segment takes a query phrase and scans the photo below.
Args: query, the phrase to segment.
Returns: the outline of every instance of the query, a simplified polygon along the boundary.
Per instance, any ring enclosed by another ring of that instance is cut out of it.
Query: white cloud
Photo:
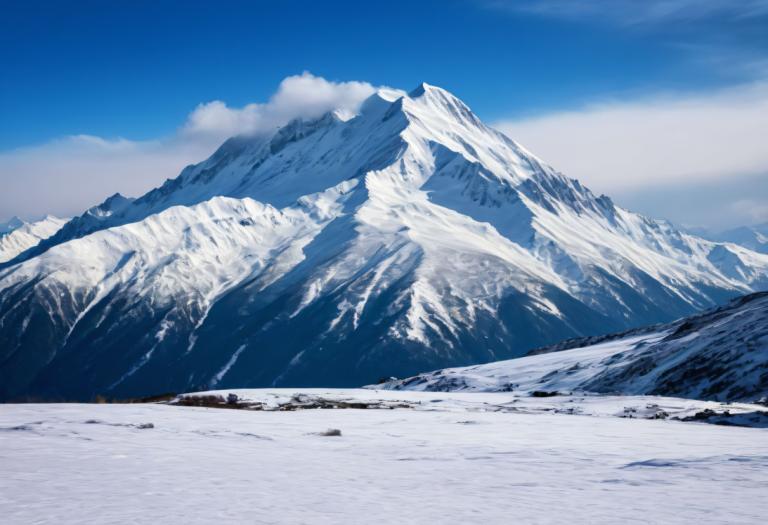
[[[141,195],[167,178],[175,177],[185,165],[206,159],[220,143],[234,134],[267,132],[297,117],[311,118],[333,109],[355,112],[362,101],[374,91],[374,87],[365,82],[334,82],[305,73],[283,79],[275,93],[267,102],[250,104],[240,108],[229,107],[220,100],[198,105],[175,135],[150,141],[133,141],[121,138],[112,140],[88,135],[69,136],[44,144],[0,153],[0,220],[14,215],[33,217],[51,213],[63,216],[77,214],[116,192],[134,196]]]
[[[32,218],[49,213],[61,216],[70,216],[100,202],[106,197],[116,192],[132,195],[138,195],[155,186],[166,178],[174,176],[184,165],[203,159],[213,146],[196,141],[183,141],[172,139],[148,142],[136,142],[123,139],[108,140],[98,137],[81,135],[67,137],[42,145],[0,153],[0,183],[3,189],[0,193],[0,217],[15,215]]]
[[[636,25],[666,23],[674,23],[715,18],[726,19],[746,19],[768,15],[768,0],[589,0],[486,0],[486,4],[493,7],[557,18],[586,19],[600,19],[623,25]]]
[[[336,83],[306,72],[301,75],[288,77],[282,81],[277,91],[266,104],[249,104],[242,108],[230,108],[223,102],[218,100],[199,105],[191,114],[183,129],[184,133],[190,135],[213,135],[224,138],[240,133],[254,133],[271,130],[296,117],[310,118],[318,116],[331,109],[338,109],[355,113],[362,101],[373,93],[375,89],[368,83],[355,81]]]
[[[694,227],[704,227],[712,231],[717,231],[743,225],[756,224],[768,222],[768,168],[763,172],[753,175],[737,176],[721,179],[682,183],[677,184],[619,191],[611,195],[619,204],[652,217],[668,219],[681,226]]]
[[[727,179],[732,176],[763,173],[768,169],[768,149],[765,138],[768,134],[768,83],[759,83],[702,95],[660,97],[638,101],[616,101],[593,105],[579,110],[555,113],[527,119],[497,122],[497,127],[529,148],[545,160],[568,175],[579,179],[595,190],[609,194],[643,188],[663,188],[670,185]]]
[[[730,204],[731,210],[733,212],[747,217],[747,223],[757,224],[768,223],[768,203],[764,200],[757,200],[753,198],[748,198],[735,201]]]

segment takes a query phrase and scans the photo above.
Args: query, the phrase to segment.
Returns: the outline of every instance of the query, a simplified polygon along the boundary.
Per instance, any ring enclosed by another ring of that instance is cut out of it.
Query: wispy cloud
[[[498,122],[496,126],[528,146],[549,162],[602,191],[610,192],[626,189],[719,178],[764,171],[768,168],[768,149],[765,145],[768,129],[768,83],[757,83],[751,85],[725,89],[706,94],[661,96],[630,102],[613,101],[588,106],[578,110],[554,113],[529,119]]]
[[[219,100],[205,103],[195,108],[174,135],[147,141],[134,141],[122,138],[110,139],[88,135],[69,136],[44,144],[0,153],[0,220],[15,215],[31,217],[52,213],[63,216],[76,214],[118,191],[126,195],[140,195],[168,178],[176,176],[185,165],[205,159],[225,139],[236,134],[268,132],[294,118],[312,118],[330,110],[356,111],[362,101],[374,92],[374,87],[364,82],[333,82],[309,73],[303,73],[283,80],[267,102],[249,104],[241,108],[231,107]]]
[[[635,25],[697,21],[714,18],[725,18],[736,20],[768,16],[768,0],[547,0],[488,0],[486,4],[491,7],[551,17],[578,19],[596,19],[624,25]]]
[[[768,223],[768,202],[763,199],[759,200],[755,198],[738,199],[730,204],[731,211],[740,215],[747,217],[747,223],[757,224]]]
[[[611,195],[620,205],[652,217],[668,219],[681,226],[692,227],[703,227],[713,232],[744,225],[757,224],[768,222],[768,168],[764,171],[756,174],[673,184],[666,184],[662,187],[654,186],[618,191]]]
[[[610,101],[571,111],[559,112],[528,119],[497,122],[496,126],[569,175],[578,178],[597,191],[620,196],[640,191],[663,193],[668,188],[695,187],[701,184],[718,184],[727,182],[730,178],[768,173],[768,149],[765,145],[768,129],[768,83],[763,82],[716,91],[707,94],[658,96],[636,101]],[[723,214],[722,220],[728,220],[727,214],[735,211],[738,206],[729,212],[724,207],[711,215]]]
[[[240,108],[232,108],[218,100],[201,104],[191,113],[182,129],[183,134],[194,136],[214,136],[220,139],[243,133],[254,133],[271,130],[296,117],[312,118],[332,109],[354,112],[362,101],[374,92],[373,86],[368,83],[355,81],[343,82],[332,82],[306,72],[301,75],[288,77],[282,81],[276,93],[265,103],[253,103]]]
[[[648,39],[655,44],[666,46],[671,53],[695,66],[730,79],[765,79],[767,67],[766,56],[768,52],[766,36],[768,29],[768,0],[475,0],[485,7],[512,14],[562,20],[599,27],[617,29],[640,39]]]

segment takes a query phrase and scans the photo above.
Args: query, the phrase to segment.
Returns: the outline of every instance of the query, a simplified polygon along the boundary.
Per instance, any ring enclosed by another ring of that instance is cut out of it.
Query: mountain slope
[[[15,216],[6,222],[0,223],[0,235],[4,235],[11,232],[16,229],[24,225],[24,221],[19,218]]]
[[[721,242],[728,242],[740,245],[753,251],[765,254],[768,253],[768,224],[762,224],[753,226],[744,226],[725,231],[711,236],[712,239]]]
[[[568,343],[569,349],[550,348],[548,352],[537,351],[526,357],[463,368],[445,369],[401,380],[394,380],[375,387],[385,389],[431,391],[579,391],[633,395],[647,394],[722,401],[753,401],[768,396],[768,293],[763,292],[736,299],[723,307],[665,325],[656,326],[626,334],[583,340],[583,347],[577,339]]]
[[[9,261],[48,238],[55,234],[69,220],[58,218],[50,215],[38,221],[27,222],[15,217],[8,222],[0,225],[0,263]]]
[[[313,121],[295,121],[270,136],[234,137],[203,163],[186,168],[179,177],[135,200],[117,195],[69,222],[54,236],[0,268],[0,397],[35,396],[85,398],[98,393],[119,397],[213,386],[313,385],[342,386],[368,383],[382,376],[412,374],[425,369],[512,357],[567,337],[609,332],[673,319],[768,285],[768,257],[734,245],[722,245],[679,232],[670,225],[627,212],[549,167],[510,139],[483,124],[459,99],[439,88],[423,85],[409,94],[385,89],[371,96],[353,119],[332,112]]]

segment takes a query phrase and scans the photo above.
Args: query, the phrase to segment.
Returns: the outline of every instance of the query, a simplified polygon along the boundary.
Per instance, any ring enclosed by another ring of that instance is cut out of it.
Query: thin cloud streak
[[[602,20],[624,26],[695,21],[717,18],[735,20],[743,20],[768,16],[768,0],[647,0],[641,1],[627,0],[491,0],[485,3],[490,7],[525,13],[557,18]]]
[[[741,81],[765,78],[766,64],[766,26],[768,22],[768,0],[531,0],[475,0],[483,7],[511,14],[559,20],[628,32],[638,39],[651,39],[656,44],[667,46],[671,53],[680,54],[695,67],[716,72],[724,78]]]
[[[496,122],[496,127],[530,148],[549,163],[600,191],[609,192],[633,188],[660,187],[675,183],[717,179],[765,171],[768,166],[768,150],[765,146],[765,138],[768,134],[768,83],[760,83],[702,95],[667,96],[632,102],[608,102],[573,111],[561,112],[527,119]]]
[[[759,181],[768,173],[768,149],[764,146],[768,132],[768,81],[704,94],[681,96],[661,96],[640,101],[622,102],[616,101],[593,105],[579,110],[550,114],[528,119],[496,122],[496,127],[529,148],[546,161],[570,176],[579,179],[595,191],[618,197],[627,196],[634,203],[633,193],[643,193],[643,212],[653,215],[669,206],[654,208],[654,201],[665,202],[664,193],[673,190],[684,199],[681,187],[695,188],[705,185],[749,184],[746,180]],[[709,221],[714,225],[750,219],[735,201],[722,203],[721,209],[708,211]],[[764,216],[757,211],[750,216],[758,220]],[[748,187],[737,200],[749,195]],[[699,220],[706,214],[691,213]]]

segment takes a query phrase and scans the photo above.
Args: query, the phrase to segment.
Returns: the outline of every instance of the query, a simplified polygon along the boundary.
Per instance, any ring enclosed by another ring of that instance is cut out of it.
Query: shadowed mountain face
[[[203,387],[262,386],[348,386],[369,383],[383,376],[413,374],[425,369],[509,358],[568,337],[605,333],[670,320],[768,285],[768,257],[734,245],[722,245],[676,231],[671,225],[630,213],[551,168],[514,142],[483,124],[462,102],[440,88],[424,85],[410,93],[383,90],[371,97],[351,120],[332,113],[312,121],[294,121],[271,136],[230,138],[210,159],[185,169],[179,177],[134,200],[117,195],[72,220],[54,235],[0,266],[0,398],[31,396],[74,399],[135,396]]]

